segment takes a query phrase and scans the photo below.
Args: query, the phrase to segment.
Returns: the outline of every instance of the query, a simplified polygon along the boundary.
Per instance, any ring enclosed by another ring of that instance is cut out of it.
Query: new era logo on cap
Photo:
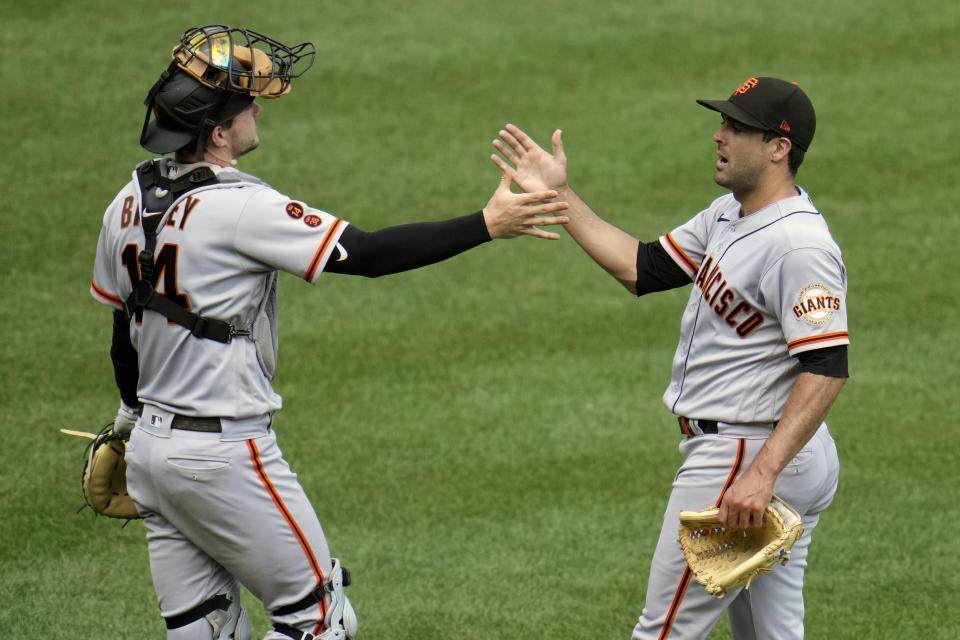
[[[699,104],[724,114],[733,119],[756,128],[775,132],[790,139],[796,146],[806,151],[813,139],[816,126],[815,112],[812,103],[797,83],[770,77],[758,77],[749,79],[736,89],[727,100],[696,100]]]

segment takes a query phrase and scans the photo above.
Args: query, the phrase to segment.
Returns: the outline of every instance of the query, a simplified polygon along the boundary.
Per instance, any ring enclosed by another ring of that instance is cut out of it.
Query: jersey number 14
[[[183,308],[190,309],[188,296],[179,292],[177,284],[177,272],[178,244],[167,243],[163,245],[157,253],[151,284],[156,291]],[[121,261],[126,268],[133,287],[140,281],[140,273],[138,261],[140,250],[138,244],[127,244],[121,254]],[[142,309],[137,309],[135,318],[138,323],[142,321]],[[162,293],[157,286],[162,277],[163,287]]]

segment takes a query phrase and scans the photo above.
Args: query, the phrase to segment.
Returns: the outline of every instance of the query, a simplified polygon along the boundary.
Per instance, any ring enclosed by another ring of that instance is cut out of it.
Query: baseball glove
[[[769,572],[776,562],[786,564],[790,556],[790,550],[803,532],[801,517],[794,509],[774,495],[765,511],[762,527],[746,529],[725,529],[719,524],[717,507],[698,511],[684,511],[680,512],[679,543],[690,568],[695,574],[699,583],[705,586],[707,592],[719,598],[742,586],[748,588],[753,580],[763,573]]]
[[[81,486],[85,504],[98,514],[127,520],[140,518],[135,506],[127,491],[125,474],[126,470],[125,453],[127,439],[115,434],[111,422],[99,434],[61,429],[62,433],[92,440],[87,448]]]

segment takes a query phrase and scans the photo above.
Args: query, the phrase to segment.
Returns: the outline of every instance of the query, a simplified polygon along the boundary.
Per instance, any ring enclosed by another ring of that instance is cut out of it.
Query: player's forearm
[[[567,185],[558,190],[558,199],[567,202],[570,206],[564,213],[570,218],[565,228],[574,240],[605,270],[631,292],[635,293],[637,280],[636,261],[639,241],[629,234],[601,218]]]
[[[490,240],[481,211],[473,214],[445,220],[413,223],[389,227],[372,232],[363,231],[352,225],[346,229],[339,241],[346,254],[344,259],[331,261],[325,269],[329,272],[364,276],[373,278],[418,268],[447,259]]]
[[[789,396],[781,418],[773,432],[754,460],[748,471],[758,474],[771,488],[778,475],[797,454],[816,432],[826,417],[835,400],[846,381],[846,378],[827,377],[811,373],[801,373]]]

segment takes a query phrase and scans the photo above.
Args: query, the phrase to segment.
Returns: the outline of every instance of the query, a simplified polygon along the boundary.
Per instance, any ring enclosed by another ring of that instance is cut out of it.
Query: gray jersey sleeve
[[[849,344],[849,337],[847,325],[846,294],[847,285],[845,269],[841,260],[831,252],[818,248],[802,248],[789,251],[760,280],[760,290],[768,305],[778,316],[789,353],[794,356],[803,352],[821,348]]]
[[[706,209],[669,233],[660,237],[660,244],[666,252],[687,275],[693,280],[700,268],[710,242],[711,234],[715,227],[717,221],[733,214],[730,212],[739,206],[732,196],[728,195],[717,199]]]
[[[118,228],[126,221],[126,228],[131,226],[135,216],[139,219],[139,212],[135,210],[136,200],[130,191],[129,187],[121,192],[109,206],[104,215],[97,246],[90,292],[96,300],[115,309],[122,309],[124,299],[129,293],[132,287],[129,282],[129,276],[118,269],[116,263],[118,256],[122,256],[123,241],[118,235]],[[122,275],[126,279],[118,280]]]
[[[262,263],[265,269],[278,269],[292,273],[312,283],[316,282],[334,251],[338,240],[348,223],[329,213],[311,207],[300,201],[292,200],[272,189],[262,189],[247,200],[237,222],[234,244],[237,252],[250,259]]]

